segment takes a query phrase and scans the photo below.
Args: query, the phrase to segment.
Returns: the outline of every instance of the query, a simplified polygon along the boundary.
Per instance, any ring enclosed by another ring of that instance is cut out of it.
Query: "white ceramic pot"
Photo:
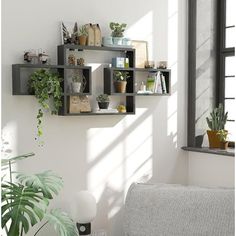
[[[122,37],[113,37],[113,44],[116,45],[122,45],[123,39]]]
[[[122,43],[123,45],[130,46],[131,44],[131,39],[129,38],[123,38]]]
[[[108,36],[110,37],[102,37],[102,43],[104,46],[108,46],[113,44],[113,42],[112,37]]]
[[[81,91],[80,92],[81,88],[81,82],[72,82],[71,84],[72,88],[72,92],[76,93],[80,93]]]

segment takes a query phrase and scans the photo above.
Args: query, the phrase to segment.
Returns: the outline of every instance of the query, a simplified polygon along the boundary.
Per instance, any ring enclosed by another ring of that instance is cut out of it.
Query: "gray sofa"
[[[161,184],[132,184],[127,194],[125,206],[125,216],[124,227],[126,236],[212,236],[234,236],[234,189],[214,188],[204,188],[188,186]]]

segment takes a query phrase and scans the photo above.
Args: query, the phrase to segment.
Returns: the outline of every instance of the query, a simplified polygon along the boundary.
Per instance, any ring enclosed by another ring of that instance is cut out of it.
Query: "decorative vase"
[[[128,46],[132,45],[131,44],[131,39],[129,38],[123,38],[122,40],[122,44]]]
[[[72,89],[72,91],[75,93],[80,93],[81,89],[81,82],[73,82],[71,83]]]
[[[112,37],[102,37],[102,42],[103,46],[108,46],[113,44],[113,40]]]
[[[116,45],[122,45],[123,39],[122,37],[113,37],[113,44]]]
[[[209,148],[220,148],[221,145],[220,136],[216,134],[219,132],[216,130],[207,130],[207,132],[209,143]]]
[[[108,109],[109,103],[110,102],[98,102],[99,109]]]
[[[80,36],[79,37],[79,44],[84,46],[85,44],[86,46],[87,36],[83,35],[82,35]]]
[[[120,93],[125,93],[126,91],[126,89],[127,81],[116,81],[114,82],[115,92]]]

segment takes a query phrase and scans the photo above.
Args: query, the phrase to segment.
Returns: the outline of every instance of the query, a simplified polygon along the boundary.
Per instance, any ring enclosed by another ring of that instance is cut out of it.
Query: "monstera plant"
[[[19,160],[32,156],[34,156],[34,153],[30,153],[24,155],[2,160],[2,167],[3,171],[9,171],[9,181],[5,180],[6,176],[2,177],[2,205],[1,209],[2,219],[2,227],[8,236],[22,236],[27,234],[31,228],[37,224],[41,224],[34,234],[37,235],[47,224],[51,224],[60,236],[73,236],[78,235],[76,227],[74,223],[66,213],[59,209],[54,209],[48,210],[49,204],[50,202],[63,186],[62,179],[51,171],[46,171],[36,174],[32,174],[16,173],[12,172],[12,164]],[[14,182],[12,175],[17,174]]]

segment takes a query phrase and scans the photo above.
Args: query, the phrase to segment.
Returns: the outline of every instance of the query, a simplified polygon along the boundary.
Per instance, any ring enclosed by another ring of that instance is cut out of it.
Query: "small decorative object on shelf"
[[[219,135],[220,143],[220,148],[223,149],[227,149],[228,147],[228,142],[229,144],[228,137],[228,131],[227,131],[223,129],[221,131],[220,129],[217,133],[218,137]]]
[[[36,53],[36,50],[31,50],[24,52],[24,60],[26,63],[35,64],[48,64],[49,60],[49,56],[41,49],[38,49],[38,53]]]
[[[82,45],[86,45],[88,34],[87,30],[85,25],[82,25],[79,29],[78,37],[79,39],[79,44]]]
[[[101,32],[99,24],[94,24],[92,25],[94,32],[94,46],[101,46],[102,42],[101,41]]]
[[[68,57],[68,65],[76,65],[76,58],[74,54],[70,54]]]
[[[61,27],[62,43],[65,44],[77,44],[78,40],[78,36],[77,38],[78,32],[78,27],[77,22],[61,22]]]
[[[157,68],[160,69],[167,69],[167,61],[161,61],[157,62]]]
[[[146,92],[144,91],[146,91],[146,86],[142,80],[140,87],[140,91]]]
[[[49,60],[49,55],[46,54],[45,51],[41,50],[41,52],[39,52],[38,56],[38,60],[40,64],[48,64]]]
[[[102,37],[102,45],[105,46],[109,46],[113,45],[113,42],[112,37],[108,37],[110,36],[106,37]]]
[[[118,105],[117,109],[118,111],[118,112],[122,113],[126,113],[126,106],[122,105]]]
[[[76,113],[80,113],[79,100],[79,96],[70,96],[69,103],[69,113],[71,114]]]
[[[79,58],[78,60],[77,58],[77,65],[82,66],[84,66],[84,62],[85,62],[83,58]]]
[[[94,43],[94,41],[95,35],[93,27],[91,23],[85,25],[88,37],[87,44],[89,46],[94,46],[95,41]]]
[[[96,99],[98,103],[99,109],[108,109],[109,104],[110,100],[108,95],[106,94],[100,94],[100,95],[96,97]]]
[[[127,79],[130,77],[128,72],[126,71],[114,71],[114,82],[115,92],[120,93],[125,93],[126,91]]]
[[[155,65],[154,61],[145,61],[145,66],[144,64],[145,68],[149,69],[150,68],[154,68],[155,66]]]
[[[121,57],[114,57],[116,58],[112,58],[112,67],[123,68],[125,68],[125,59],[127,58]]]
[[[224,127],[227,120],[228,114],[228,112],[224,113],[224,108],[222,104],[220,102],[219,107],[214,108],[213,110],[210,114],[211,117],[210,118],[208,117],[206,118],[208,126],[209,126],[210,130],[207,130],[207,132],[209,143],[209,147],[212,148],[220,148],[221,146],[221,144],[220,135],[217,135],[217,134],[220,130],[224,130]],[[226,130],[225,132],[227,132]]]
[[[83,90],[85,86],[86,81],[84,76],[82,75],[83,76],[79,75],[74,75],[72,78],[71,89],[73,93],[78,93],[83,92]]]
[[[111,22],[110,25],[110,29],[112,30],[112,34],[111,35],[113,38],[113,44],[116,45],[122,45],[123,41],[123,34],[127,25],[128,24],[123,23],[119,24],[120,23]]]

